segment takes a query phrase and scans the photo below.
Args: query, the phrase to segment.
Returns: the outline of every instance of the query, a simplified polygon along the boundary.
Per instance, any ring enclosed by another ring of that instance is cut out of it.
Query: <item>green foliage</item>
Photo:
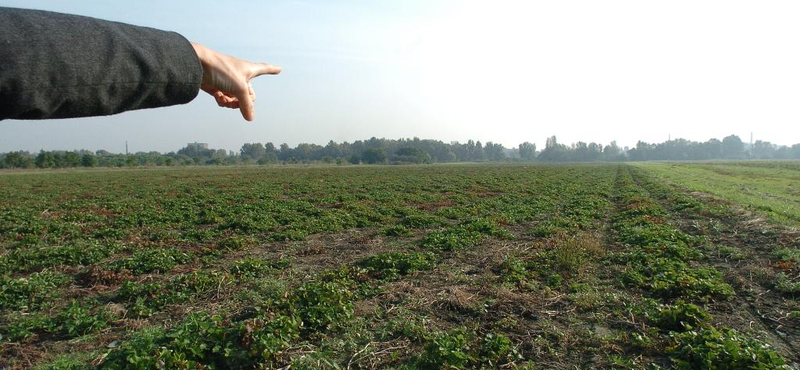
[[[306,330],[325,330],[332,329],[338,324],[352,317],[354,293],[352,289],[353,282],[346,278],[334,277],[324,277],[316,281],[304,283],[297,289],[295,294],[298,313],[304,324]]]
[[[800,295],[800,280],[794,279],[795,281],[785,273],[781,272],[776,275],[775,290],[783,294],[795,296]]]
[[[517,284],[523,282],[527,279],[528,272],[525,261],[514,257],[509,257],[502,262],[499,268],[499,274],[503,282]]]
[[[387,236],[391,236],[400,237],[413,235],[410,229],[404,225],[400,224],[396,225],[391,225],[383,228],[380,233]]]
[[[298,317],[292,314],[285,315],[277,314],[269,314],[243,321],[239,326],[239,330],[242,345],[247,348],[248,356],[255,358],[271,359],[277,356],[292,343],[299,338],[302,324],[302,320]]]
[[[711,319],[710,314],[702,308],[693,304],[684,302],[679,300],[675,305],[660,307],[652,318],[654,325],[662,329],[670,331],[676,331],[680,332],[696,328],[702,324],[708,323]]]
[[[489,367],[494,368],[513,362],[522,358],[518,350],[508,338],[501,334],[489,333],[482,337],[477,337],[462,327],[445,332],[440,332],[431,336],[424,348],[424,352],[415,359],[416,368],[421,370],[432,369],[461,369]]]
[[[219,245],[223,249],[228,251],[232,251],[241,250],[246,248],[256,243],[252,239],[244,237],[238,236],[232,236],[223,240]]]
[[[97,310],[98,312],[94,314],[87,308],[83,306],[78,302],[73,300],[69,305],[56,316],[55,322],[62,333],[70,337],[79,336],[91,333],[96,332],[109,326],[109,322],[111,318],[109,313],[103,309]]]
[[[426,214],[411,214],[406,216],[402,219],[401,224],[405,226],[410,229],[422,229],[426,228],[435,227],[446,226],[447,222],[440,217],[432,215]]]
[[[197,271],[183,275],[179,275],[167,282],[144,282],[124,281],[113,300],[120,302],[124,302],[135,316],[149,316],[171,304],[181,303],[208,292],[219,289],[223,278],[221,273],[213,271]]]
[[[791,369],[779,355],[767,344],[739,333],[731,329],[720,331],[711,327],[703,327],[698,329],[679,334],[672,335],[673,345],[668,349],[668,353],[674,357],[674,363],[678,369],[764,369]]]
[[[3,329],[0,333],[0,342],[23,342],[35,337],[39,333],[56,332],[57,328],[51,317],[44,313],[26,314],[21,314],[16,312],[5,315],[0,323]]]
[[[425,351],[420,357],[418,361],[420,369],[442,369],[446,368],[463,369],[467,367],[470,363],[476,362],[473,345],[474,338],[469,332],[463,329],[458,329],[448,332],[442,332],[435,335],[425,347]]]
[[[479,232],[460,225],[443,231],[433,231],[424,236],[420,243],[424,247],[434,252],[449,251],[454,251],[472,247],[483,241],[483,235]]]
[[[60,356],[54,360],[36,367],[35,370],[87,370],[91,368],[90,365],[91,359],[85,354],[69,354],[71,355]]]
[[[428,270],[434,265],[435,258],[432,252],[408,252],[394,251],[379,254],[368,257],[359,262],[359,266],[365,269],[372,275],[380,279],[396,279],[402,276],[410,274],[416,271]]]
[[[715,298],[728,298],[734,295],[733,288],[722,280],[722,274],[712,267],[691,267],[687,264],[679,260],[664,258],[656,258],[647,265],[630,265],[622,277],[624,281],[641,287],[660,297],[667,298],[681,298],[695,300],[705,300]]]
[[[112,269],[118,270],[125,269],[129,270],[135,274],[139,274],[155,272],[167,272],[171,270],[178,264],[188,263],[191,258],[190,255],[174,248],[168,249],[151,249],[134,252],[132,256],[127,258],[116,261],[111,264]]]
[[[0,277],[0,309],[15,309],[13,310],[37,309],[45,305],[51,304],[51,300],[58,296],[58,288],[64,285],[70,280],[68,276],[48,271],[43,271],[24,277],[15,279],[7,276]]]
[[[119,248],[114,245],[102,244],[95,242],[80,242],[74,244],[63,246],[50,246],[32,247],[15,249],[0,257],[0,272],[22,272],[57,266],[69,266],[88,265],[96,263],[109,256]]]
[[[287,259],[271,260],[252,258],[248,258],[234,262],[231,268],[232,273],[237,276],[249,278],[256,278],[267,274],[273,271],[286,268],[290,265],[290,261]]]

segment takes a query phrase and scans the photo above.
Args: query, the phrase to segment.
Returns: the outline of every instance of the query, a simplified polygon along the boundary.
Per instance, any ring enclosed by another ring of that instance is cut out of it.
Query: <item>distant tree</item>
[[[34,166],[34,162],[29,153],[21,151],[7,153],[3,159],[4,167],[7,168],[30,168]]]
[[[260,143],[247,143],[243,144],[240,150],[240,156],[244,157],[246,156],[255,161],[257,161],[266,155],[266,148]]]
[[[358,155],[354,154],[353,155],[349,157],[348,161],[352,164],[360,164],[361,160],[361,159]]]
[[[537,160],[549,162],[560,162],[572,160],[570,154],[569,148],[564,145],[557,142],[556,136],[552,136],[546,139],[546,145],[545,149],[540,152],[537,157]]]
[[[612,141],[609,145],[606,145],[603,149],[603,159],[606,161],[618,161],[622,159],[622,151],[617,144],[616,141]]]
[[[361,158],[364,162],[370,164],[374,164],[385,163],[387,159],[387,155],[385,151],[381,148],[372,148],[366,150],[362,153]]]
[[[505,153],[505,149],[502,144],[490,142],[487,142],[483,149],[484,149],[485,160],[486,159],[490,161],[503,161],[507,159]]]
[[[95,167],[97,164],[97,158],[93,155],[89,153],[84,153],[81,157],[81,166],[86,167]]]
[[[777,146],[769,142],[758,140],[753,144],[753,147],[751,149],[751,154],[752,158],[763,159],[772,159],[776,157]]]
[[[419,149],[415,148],[408,147],[404,147],[397,150],[394,155],[392,159],[393,161],[403,163],[431,163],[431,156],[427,153]]]
[[[800,159],[800,144],[795,144],[789,149],[788,153],[788,157],[791,159]]]
[[[723,158],[728,159],[741,159],[745,157],[745,153],[744,144],[738,136],[734,135],[726,136],[722,141],[722,150]]]
[[[536,145],[526,141],[520,144],[518,148],[520,157],[522,160],[531,161],[535,159],[536,153]]]
[[[34,160],[36,167],[41,168],[51,168],[55,167],[55,161],[53,153],[41,150]]]

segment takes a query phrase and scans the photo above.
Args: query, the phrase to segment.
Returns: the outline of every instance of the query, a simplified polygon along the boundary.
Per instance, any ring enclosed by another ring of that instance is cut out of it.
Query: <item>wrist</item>
[[[198,43],[190,42],[190,43],[194,50],[200,62],[203,71],[202,84],[206,84],[208,82],[209,76],[208,60],[210,51],[208,48]]]

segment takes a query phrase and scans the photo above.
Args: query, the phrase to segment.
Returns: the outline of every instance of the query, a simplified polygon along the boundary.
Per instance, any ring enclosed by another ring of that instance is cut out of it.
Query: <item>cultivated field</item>
[[[751,204],[734,203],[704,194],[735,194],[722,179],[715,189],[711,176],[701,176],[710,188],[700,194],[678,171],[750,172],[789,178],[797,168],[727,165],[660,167],[617,165],[406,166],[402,167],[234,168],[0,173],[0,368],[81,369],[275,369],[542,369],[609,368],[754,369],[800,367],[800,235],[787,226],[793,218],[760,208],[773,220],[742,210]],[[690,189],[661,182],[665,178]]]
[[[680,185],[689,189],[713,195],[736,202],[741,206],[752,209],[766,216],[772,221],[792,227],[800,227],[800,161],[748,161],[750,162],[666,163],[643,163],[638,165],[658,175],[659,179]]]

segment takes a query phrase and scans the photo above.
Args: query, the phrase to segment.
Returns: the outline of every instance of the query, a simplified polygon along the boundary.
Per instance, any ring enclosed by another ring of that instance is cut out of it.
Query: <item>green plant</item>
[[[673,344],[668,350],[669,354],[675,357],[673,361],[678,369],[787,369],[791,369],[779,355],[767,344],[739,333],[734,330],[730,329],[720,331],[712,327],[703,327],[699,329],[671,335]]]
[[[785,273],[781,272],[781,273],[776,274],[775,279],[776,279],[775,286],[776,291],[780,292],[787,295],[800,295],[800,281],[794,281]]]
[[[675,305],[662,307],[656,311],[652,318],[654,325],[662,329],[672,331],[681,331],[692,330],[702,324],[708,323],[711,319],[710,314],[702,308],[694,304],[684,302],[679,300]]]
[[[0,277],[0,309],[13,309],[17,310],[30,309],[37,309],[47,304],[51,304],[50,300],[58,296],[58,288],[64,285],[70,280],[68,276],[48,271],[43,271],[20,278],[13,278],[6,276]]]
[[[140,274],[154,272],[166,272],[171,270],[177,264],[187,263],[192,258],[189,254],[173,248],[167,249],[151,249],[140,251],[136,251],[131,257],[119,260],[111,264],[112,269],[118,270],[125,269],[129,270],[135,274]]]
[[[352,317],[354,293],[351,288],[353,282],[340,278],[332,278],[304,283],[297,289],[295,294],[298,313],[304,324],[306,330],[329,330],[343,321]]]
[[[70,337],[83,335],[101,330],[108,327],[111,319],[110,315],[107,310],[100,309],[97,313],[93,314],[89,309],[84,307],[78,302],[73,300],[70,304],[55,317],[54,321],[61,332]]]
[[[404,225],[400,224],[394,225],[387,226],[381,229],[380,233],[387,236],[393,236],[397,237],[410,236],[412,233],[410,229]]]
[[[499,268],[499,273],[503,282],[518,284],[524,281],[527,279],[528,271],[526,267],[526,263],[522,260],[514,257],[509,257],[502,262]]]
[[[450,368],[457,369],[463,369],[477,360],[472,343],[474,339],[471,334],[464,329],[456,329],[451,331],[438,333],[432,337],[430,341],[425,347],[424,352],[418,360],[420,369],[431,369],[429,370]]]
[[[395,251],[383,253],[368,257],[359,262],[359,265],[365,269],[372,275],[380,279],[395,279],[401,276],[407,275],[416,271],[428,270],[433,266],[435,258],[433,254],[429,252],[405,252]]]
[[[480,350],[479,361],[491,367],[495,367],[517,360],[522,359],[521,355],[510,339],[501,334],[489,333],[482,338]]]
[[[466,228],[462,226],[453,228],[442,231],[433,231],[424,236],[420,243],[424,247],[434,252],[443,251],[453,251],[468,248],[476,245],[481,242],[483,236],[480,232]]]
[[[232,273],[237,276],[251,278],[255,278],[266,275],[270,272],[280,269],[284,269],[290,265],[290,261],[287,259],[271,260],[252,258],[247,258],[235,262],[231,268]]]

